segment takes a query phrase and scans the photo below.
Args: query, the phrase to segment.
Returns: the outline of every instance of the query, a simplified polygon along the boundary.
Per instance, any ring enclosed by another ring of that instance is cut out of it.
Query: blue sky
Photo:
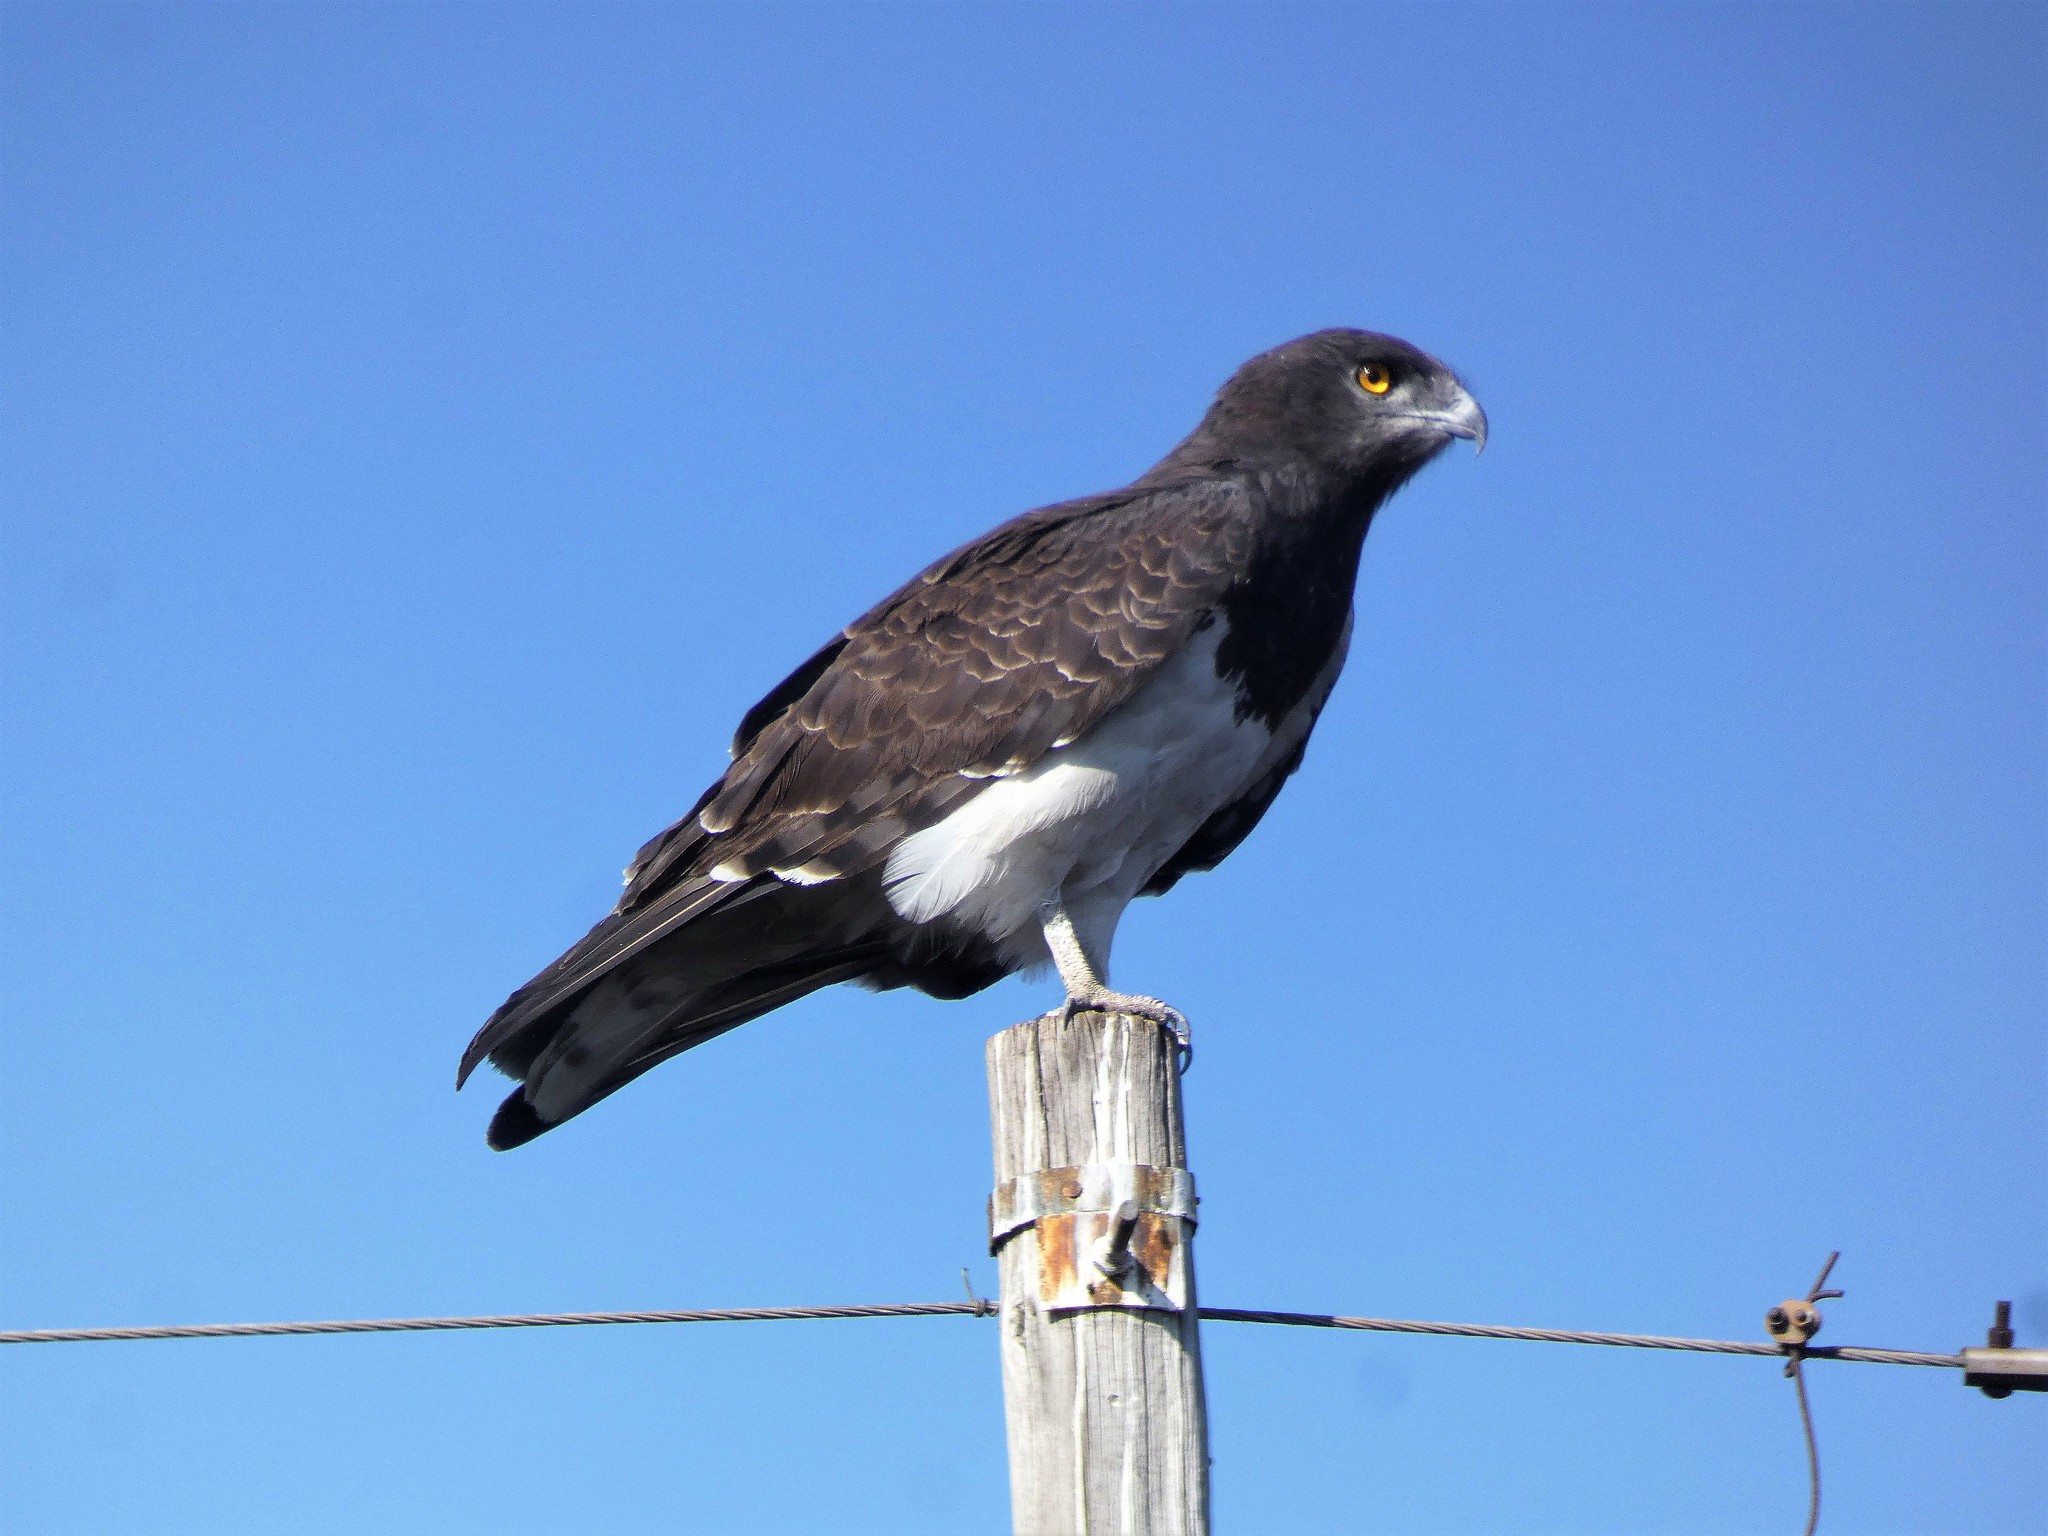
[[[481,1144],[494,1090],[449,1091],[458,1051],[490,1008],[605,909],[629,852],[693,801],[743,708],[844,621],[938,552],[1024,507],[1121,484],[1170,447],[1245,355],[1330,323],[1393,330],[1458,366],[1493,418],[1486,456],[1452,453],[1395,501],[1368,541],[1353,658],[1300,776],[1233,861],[1126,919],[1116,979],[1184,1006],[1203,1044],[1187,1089],[1209,1303],[1741,1337],[1842,1248],[1825,1340],[1953,1350],[2014,1297],[2023,1341],[2048,1346],[2048,530],[2048,253],[2043,13],[2032,6],[993,7],[13,6],[0,13],[6,1091],[0,1130],[0,1317],[7,1326],[950,1298],[965,1264],[987,1292],[982,1040],[1053,995],[1016,981],[960,1004],[832,990],[664,1067],[570,1127],[503,1157]],[[1007,1514],[996,1342],[987,1323],[939,1321],[12,1349],[0,1357],[0,1497],[23,1532],[998,1530]],[[1796,1528],[1806,1492],[1791,1389],[1769,1362],[1211,1326],[1206,1333],[1219,1529],[1739,1533]],[[1985,1401],[1948,1374],[1834,1365],[1812,1372],[1832,1532],[2040,1532],[2041,1400]]]

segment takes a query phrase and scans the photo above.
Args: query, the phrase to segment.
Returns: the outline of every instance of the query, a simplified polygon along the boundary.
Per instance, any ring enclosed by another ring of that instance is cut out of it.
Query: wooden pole
[[[1181,1095],[1173,1038],[1152,1021],[1089,1012],[1065,1023],[1052,1016],[1019,1024],[988,1041],[987,1058],[997,1191],[990,1205],[1000,1260],[1002,1353],[1014,1530],[1022,1536],[1208,1536],[1208,1452],[1192,1260],[1193,1188],[1186,1171]]]

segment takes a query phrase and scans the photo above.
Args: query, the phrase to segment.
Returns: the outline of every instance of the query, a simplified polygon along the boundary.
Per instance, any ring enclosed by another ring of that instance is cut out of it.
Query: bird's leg
[[[1038,915],[1049,950],[1068,994],[1064,1005],[1053,1012],[1066,1022],[1078,1013],[1088,1011],[1122,1013],[1152,1021],[1173,1034],[1179,1056],[1179,1069],[1183,1074],[1191,1062],[1193,1053],[1189,1022],[1179,1010],[1156,998],[1113,991],[1103,982],[1058,894],[1041,905]]]

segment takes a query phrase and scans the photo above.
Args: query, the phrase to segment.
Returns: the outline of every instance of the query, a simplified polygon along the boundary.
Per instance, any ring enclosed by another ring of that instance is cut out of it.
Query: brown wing
[[[735,741],[735,763],[692,814],[644,848],[630,871],[622,912],[656,900],[679,880],[770,875],[805,883],[842,877],[873,865],[906,834],[927,825],[989,778],[1015,772],[1086,730],[1123,700],[1211,614],[1249,558],[1250,526],[1244,492],[1232,481],[1194,480],[1158,484],[1028,513],[945,558],[856,621],[752,710]]]

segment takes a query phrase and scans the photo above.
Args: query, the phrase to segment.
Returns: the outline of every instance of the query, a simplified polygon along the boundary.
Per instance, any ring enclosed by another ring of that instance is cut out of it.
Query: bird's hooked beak
[[[1486,414],[1476,400],[1461,386],[1452,385],[1444,405],[1430,410],[1407,413],[1413,419],[1427,423],[1455,437],[1471,440],[1475,443],[1475,454],[1483,451],[1487,439],[1488,425]]]

